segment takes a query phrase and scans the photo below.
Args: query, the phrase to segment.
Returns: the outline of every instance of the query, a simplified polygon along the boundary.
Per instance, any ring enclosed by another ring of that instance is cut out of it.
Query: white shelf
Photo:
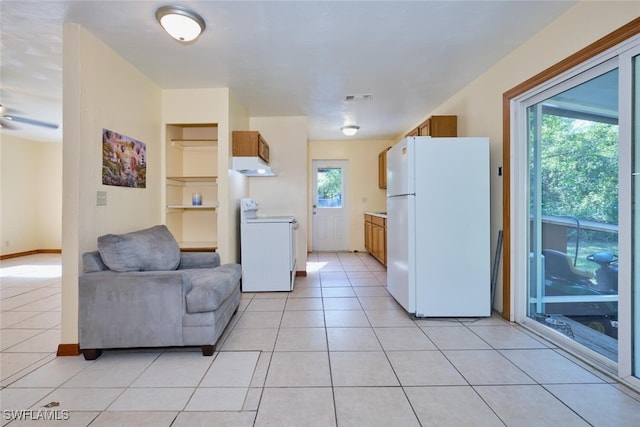
[[[216,139],[172,139],[171,142],[173,146],[186,147],[207,147],[216,145],[219,141]]]
[[[166,208],[173,209],[217,209],[219,205],[217,204],[207,204],[199,205],[179,204],[169,204]]]
[[[217,176],[168,176],[167,179],[170,180],[182,182],[216,182],[217,180]]]
[[[213,251],[217,250],[217,242],[213,241],[182,241],[178,243],[181,250],[202,251]]]

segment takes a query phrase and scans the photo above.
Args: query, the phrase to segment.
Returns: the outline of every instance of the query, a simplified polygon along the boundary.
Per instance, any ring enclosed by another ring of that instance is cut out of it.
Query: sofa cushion
[[[120,272],[131,271],[162,271],[175,270],[180,262],[180,248],[174,237],[164,225],[159,225],[150,228],[125,234],[109,234],[98,237],[98,249],[105,265],[111,270]]]
[[[217,310],[228,297],[231,296],[235,288],[240,286],[241,268],[240,264],[227,264],[214,269],[187,270],[190,277],[192,288],[186,296],[187,313],[193,313],[207,312]]]

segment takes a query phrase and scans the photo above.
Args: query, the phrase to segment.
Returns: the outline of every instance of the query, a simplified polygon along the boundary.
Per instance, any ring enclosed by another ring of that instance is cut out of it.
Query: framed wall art
[[[102,150],[103,154],[102,181],[103,185],[120,186],[138,188],[146,188],[146,144],[137,140],[107,129],[103,129],[102,136]]]

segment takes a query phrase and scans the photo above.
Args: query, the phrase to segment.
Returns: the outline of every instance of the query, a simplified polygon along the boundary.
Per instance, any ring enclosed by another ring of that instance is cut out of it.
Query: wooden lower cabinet
[[[370,253],[372,252],[373,230],[373,226],[371,220],[371,216],[365,214],[365,249]]]
[[[365,249],[382,264],[386,267],[386,218],[368,214],[365,214]]]

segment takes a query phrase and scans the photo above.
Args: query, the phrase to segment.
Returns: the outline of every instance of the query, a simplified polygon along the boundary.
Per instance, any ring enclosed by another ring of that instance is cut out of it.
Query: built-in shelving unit
[[[198,251],[217,249],[217,210],[218,206],[217,169],[217,129],[217,124],[182,124],[178,125],[166,125],[166,224],[178,241],[182,249]],[[193,205],[193,193],[198,193],[201,197],[201,204]]]

